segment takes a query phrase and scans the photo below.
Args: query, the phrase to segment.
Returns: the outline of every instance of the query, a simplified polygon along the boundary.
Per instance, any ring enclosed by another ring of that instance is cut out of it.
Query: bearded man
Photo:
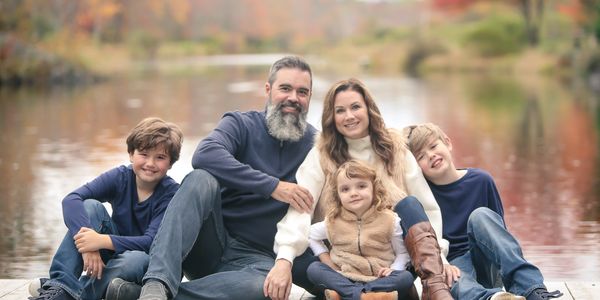
[[[292,283],[287,273],[291,273],[294,283],[310,291],[314,288],[306,276],[306,267],[316,259],[309,251],[293,261],[277,260],[283,276],[269,273],[277,261],[273,248],[277,222],[285,215],[290,205],[299,210],[310,211],[313,200],[308,190],[295,184],[295,173],[312,146],[316,130],[306,122],[312,87],[312,73],[309,65],[300,57],[288,56],[273,63],[264,89],[268,100],[265,111],[227,112],[216,127],[198,146],[192,158],[193,171],[186,176],[166,211],[160,228],[151,247],[149,267],[143,279],[127,278],[113,280],[107,289],[106,299],[171,299],[288,299]],[[189,281],[181,283],[183,273]],[[136,282],[143,282],[140,296],[140,287]]]

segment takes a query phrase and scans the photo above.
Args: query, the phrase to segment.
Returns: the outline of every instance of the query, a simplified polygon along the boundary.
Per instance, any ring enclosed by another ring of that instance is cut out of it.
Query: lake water
[[[538,79],[516,80],[510,77],[462,76],[413,79],[392,76],[358,75],[367,84],[379,105],[388,126],[397,127],[428,121],[437,122],[452,139],[457,167],[482,167],[494,176],[503,200],[508,227],[521,242],[526,257],[541,268],[547,280],[600,281],[600,113],[600,100],[577,84]],[[198,141],[212,130],[224,112],[232,110],[262,110],[265,104],[264,87],[268,64],[276,58],[238,57],[231,60],[221,57],[216,59],[182,64],[188,71],[162,75],[154,73],[128,78],[121,78],[90,86],[71,88],[0,90],[0,274],[0,278],[27,278],[46,275],[53,254],[66,231],[62,218],[61,200],[67,193],[112,167],[128,163],[125,140],[128,131],[145,116],[157,116],[180,125],[186,137],[180,160],[168,173],[179,182],[190,169],[191,155]],[[308,120],[319,128],[323,96],[331,84],[343,77],[326,68],[315,72],[313,97]],[[232,63],[214,63],[223,59]]]

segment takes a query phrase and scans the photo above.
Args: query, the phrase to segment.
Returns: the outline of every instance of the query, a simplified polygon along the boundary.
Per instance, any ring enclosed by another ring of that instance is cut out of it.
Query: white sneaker
[[[508,292],[497,292],[489,299],[492,300],[525,300],[526,298],[522,296],[518,296]]]
[[[39,290],[42,288],[43,284],[50,278],[39,277],[41,278],[36,278],[32,280],[29,284],[28,289],[29,294],[33,297],[38,297],[40,293]]]

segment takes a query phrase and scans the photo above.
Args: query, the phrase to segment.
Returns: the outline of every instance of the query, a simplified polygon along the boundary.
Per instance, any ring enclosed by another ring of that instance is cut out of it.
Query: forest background
[[[302,55],[312,55],[345,72],[405,73],[417,76],[453,72],[480,72],[513,74],[517,76],[539,75],[566,78],[583,78],[594,90],[600,90],[600,51],[598,45],[600,34],[600,0],[336,0],[97,0],[2,0],[0,4],[0,84],[8,85],[85,82],[159,68],[155,62],[202,56],[249,53],[294,53]]]

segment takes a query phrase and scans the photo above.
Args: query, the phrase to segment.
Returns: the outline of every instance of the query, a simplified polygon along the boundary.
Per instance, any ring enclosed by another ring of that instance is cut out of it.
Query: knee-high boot
[[[449,300],[453,299],[450,293],[449,288],[445,281],[443,264],[440,255],[440,250],[435,233],[429,222],[421,222],[412,226],[408,229],[408,233],[405,238],[405,243],[409,253],[413,265],[417,274],[421,279],[423,289],[422,296],[422,300]]]

